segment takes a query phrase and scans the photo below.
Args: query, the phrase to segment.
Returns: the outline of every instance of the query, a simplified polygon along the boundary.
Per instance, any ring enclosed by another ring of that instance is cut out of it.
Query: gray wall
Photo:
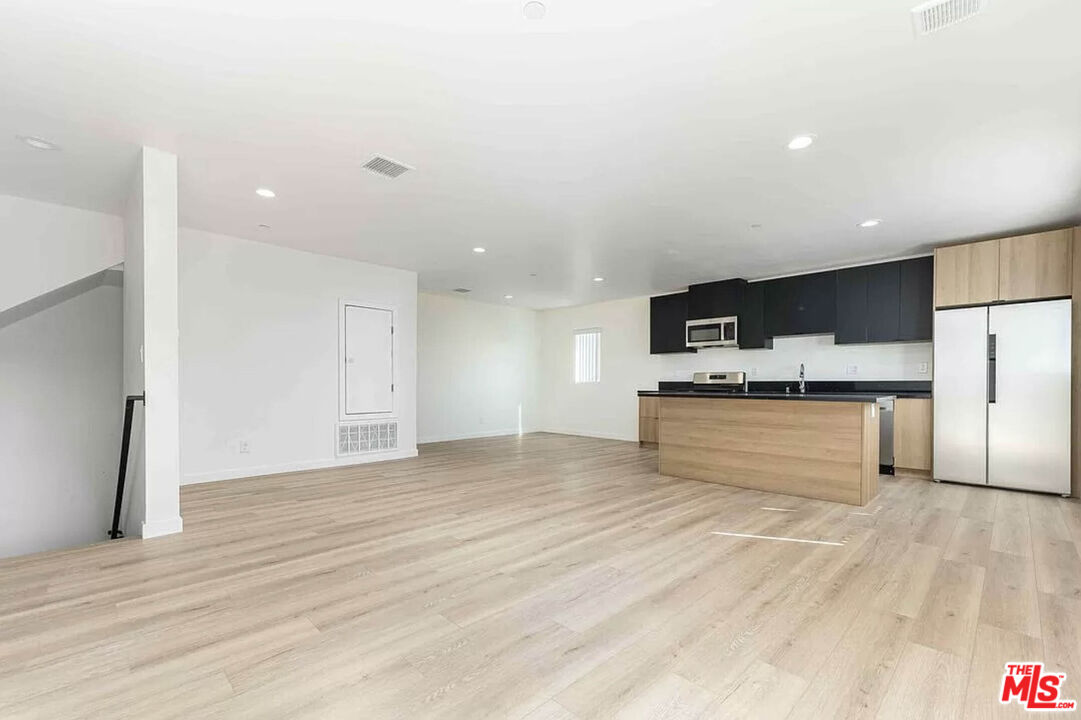
[[[120,274],[112,270],[78,282],[0,314],[0,558],[103,541],[111,516],[122,421],[122,292]]]

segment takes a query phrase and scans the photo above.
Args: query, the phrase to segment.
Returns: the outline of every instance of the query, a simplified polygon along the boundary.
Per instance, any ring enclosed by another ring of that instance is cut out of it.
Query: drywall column
[[[146,393],[146,406],[134,422],[125,533],[150,538],[182,531],[179,502],[178,295],[177,205],[177,156],[144,146],[125,212],[126,253],[125,258],[124,386],[126,395]]]

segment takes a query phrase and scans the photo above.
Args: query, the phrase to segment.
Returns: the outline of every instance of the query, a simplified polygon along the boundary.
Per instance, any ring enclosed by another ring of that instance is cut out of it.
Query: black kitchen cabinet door
[[[743,309],[739,316],[737,331],[739,345],[740,349],[773,349],[773,339],[765,334],[764,295],[765,283],[751,283],[746,286],[744,293]]]
[[[790,307],[795,303],[795,285],[794,278],[781,278],[761,283],[764,291],[764,318],[765,334],[772,337],[783,336],[791,334],[792,326]]]
[[[899,340],[900,295],[900,265],[897,261],[867,266],[867,342],[895,342]]]
[[[692,320],[734,316],[738,316],[742,309],[745,289],[748,282],[742,279],[732,279],[723,281],[699,284],[690,286],[688,290],[688,319]]]
[[[835,344],[864,343],[868,341],[868,267],[846,268],[837,272]]]
[[[696,350],[687,348],[685,332],[688,309],[688,292],[650,298],[650,353],[655,354],[684,352],[696,352]]]
[[[765,315],[766,335],[772,337],[790,335],[834,333],[836,324],[836,270],[774,280],[765,282]]]
[[[928,341],[932,340],[933,314],[933,256],[899,261],[900,303],[898,339],[905,341]]]

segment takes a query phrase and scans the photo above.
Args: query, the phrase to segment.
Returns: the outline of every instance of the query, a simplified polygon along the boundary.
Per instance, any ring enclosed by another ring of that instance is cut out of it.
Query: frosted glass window
[[[590,329],[575,331],[575,371],[574,380],[576,384],[589,383],[598,383],[600,379],[600,341],[601,333],[599,329]]]

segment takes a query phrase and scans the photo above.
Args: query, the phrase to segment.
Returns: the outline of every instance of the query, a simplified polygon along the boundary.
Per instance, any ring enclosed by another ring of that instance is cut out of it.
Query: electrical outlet
[[[250,445],[249,440],[243,439],[238,442],[238,452],[241,454],[250,454]]]
[[[928,363],[924,362],[918,365],[918,374],[928,374]]]
[[[846,374],[851,376],[858,375],[858,365],[851,364],[846,366]]]
[[[757,377],[758,375],[758,368],[756,367],[752,367],[751,370],[751,377]]]

